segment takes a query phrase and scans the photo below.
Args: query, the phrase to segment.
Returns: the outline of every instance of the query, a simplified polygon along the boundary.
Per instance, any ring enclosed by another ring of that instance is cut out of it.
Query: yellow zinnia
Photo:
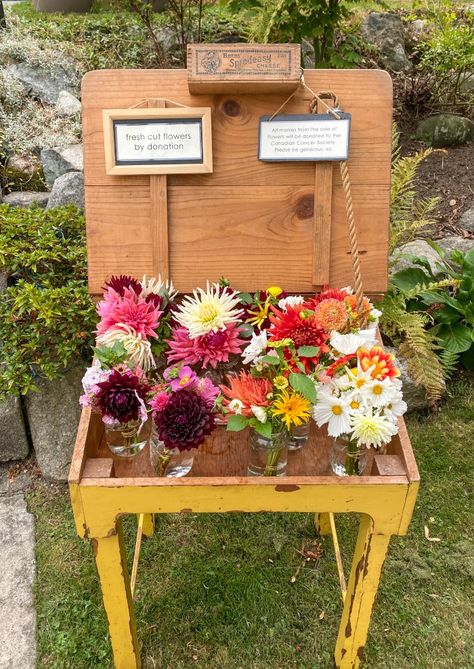
[[[279,416],[289,431],[292,425],[299,426],[308,421],[310,417],[311,404],[307,399],[295,392],[289,392],[283,389],[273,404],[273,416]]]

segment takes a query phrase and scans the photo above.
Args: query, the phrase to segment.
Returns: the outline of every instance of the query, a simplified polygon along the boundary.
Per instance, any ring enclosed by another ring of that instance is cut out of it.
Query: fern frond
[[[428,340],[426,340],[421,348],[419,340],[415,348],[412,344],[411,338],[409,336],[399,347],[400,352],[406,360],[408,369],[415,383],[424,387],[428,401],[433,405],[442,398],[445,388],[445,382],[444,369],[435,351],[436,345]]]
[[[439,355],[441,363],[443,368],[445,379],[450,379],[457,368],[459,362],[460,354],[458,353],[454,353],[443,348]]]

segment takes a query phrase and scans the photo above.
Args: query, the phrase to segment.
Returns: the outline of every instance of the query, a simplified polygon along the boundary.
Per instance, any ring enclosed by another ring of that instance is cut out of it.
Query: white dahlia
[[[151,294],[160,295],[158,296],[164,297],[168,300],[172,300],[176,296],[178,292],[174,287],[172,281],[163,281],[160,274],[157,278],[151,276],[148,280],[145,274],[140,283],[142,287],[141,297],[144,298]]]
[[[371,414],[357,413],[352,416],[352,437],[357,440],[358,445],[378,447],[389,442],[392,436],[396,434],[398,430],[397,427],[389,417],[377,414],[373,415]]]
[[[251,341],[242,353],[242,361],[244,365],[257,362],[263,355],[267,347],[267,330],[262,330],[258,335],[255,331],[252,335]]]
[[[208,284],[206,290],[199,288],[193,291],[193,296],[187,296],[174,313],[174,318],[179,324],[187,329],[191,339],[221,330],[225,330],[226,325],[238,322],[243,311],[238,308],[239,298],[237,292],[230,292],[228,288],[222,287],[217,284]]]
[[[154,361],[151,349],[151,345],[149,341],[143,338],[130,326],[123,324],[117,324],[121,329],[111,329],[97,337],[97,345],[102,346],[113,347],[116,342],[122,343],[127,353],[127,357],[130,362],[139,366],[146,372],[150,370],[154,365]]]
[[[376,332],[372,329],[366,329],[364,330],[360,330],[356,333],[342,334],[336,331],[332,331],[330,337],[330,345],[339,355],[346,355],[355,354],[359,347],[371,348],[376,342]]]

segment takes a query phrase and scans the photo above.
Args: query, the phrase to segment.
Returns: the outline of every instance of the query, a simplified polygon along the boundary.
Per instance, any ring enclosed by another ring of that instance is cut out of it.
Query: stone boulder
[[[403,397],[408,407],[408,412],[418,410],[428,409],[430,404],[426,397],[426,393],[423,387],[415,383],[408,370],[408,367],[406,361],[399,353],[395,347],[385,346],[386,351],[395,355],[395,364],[400,370],[401,374],[400,378],[402,382]]]
[[[446,253],[449,257],[450,253],[455,250],[465,253],[471,250],[474,246],[474,239],[470,238],[465,238],[461,236],[450,236],[437,240],[436,242]]]
[[[31,65],[24,63],[17,63],[11,64],[8,68],[8,72],[22,83],[29,95],[36,97],[49,104],[56,104],[60,93],[65,90],[71,93],[75,93],[76,72],[70,63],[61,55],[61,61],[62,65],[55,65],[48,68],[37,65]]]
[[[79,396],[83,393],[81,381],[84,371],[83,367],[78,366],[70,370],[62,379],[51,381],[43,379],[38,382],[39,391],[29,393],[26,398],[26,406],[33,446],[39,467],[46,478],[58,481],[66,481],[73,450],[81,409],[79,403]]]
[[[76,144],[63,147],[57,147],[41,150],[41,160],[43,167],[44,175],[48,186],[52,186],[57,178],[69,172],[79,171],[83,171],[83,148],[82,144]]]
[[[50,209],[54,207],[69,204],[74,204],[80,208],[84,208],[84,180],[82,172],[69,172],[55,179],[46,209]]]
[[[81,101],[69,92],[64,90],[59,93],[58,99],[56,103],[56,111],[59,116],[74,116],[81,113]]]
[[[452,114],[444,113],[432,116],[420,122],[417,129],[416,136],[435,148],[439,148],[457,146],[463,145],[474,140],[474,122],[465,117],[459,116]]]
[[[32,206],[37,206],[43,208],[47,206],[49,198],[49,192],[23,191],[19,191],[10,193],[4,196],[4,203],[13,206],[24,208]]]
[[[461,217],[459,221],[459,225],[470,233],[474,233],[474,207],[471,208],[464,212]]]
[[[436,263],[441,261],[439,254],[424,240],[418,239],[405,244],[394,250],[389,259],[390,275],[407,268],[415,266],[408,258],[402,257],[403,254],[413,255],[419,257],[425,257],[428,261],[433,272],[436,273]]]
[[[14,460],[22,459],[28,456],[29,448],[20,402],[17,397],[12,397],[0,402],[0,462],[6,462]]]
[[[370,44],[376,47],[379,52],[382,63],[389,70],[396,72],[406,72],[410,70],[412,66],[405,50],[405,33],[403,24],[400,18],[395,14],[387,12],[371,12],[364,21],[361,27],[361,33],[364,39]]]

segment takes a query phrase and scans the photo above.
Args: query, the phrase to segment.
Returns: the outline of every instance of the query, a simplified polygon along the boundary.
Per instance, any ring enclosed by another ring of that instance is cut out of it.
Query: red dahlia
[[[280,310],[273,306],[271,308],[273,315],[268,316],[271,322],[271,326],[269,330],[269,341],[277,341],[288,338],[292,340],[297,350],[300,346],[314,346],[319,348],[319,354],[311,358],[303,358],[309,371],[311,363],[317,363],[321,354],[329,350],[326,344],[328,335],[322,327],[314,315],[309,314],[305,309],[305,305],[296,305],[294,306],[287,306],[286,312]]]
[[[127,372],[123,373],[114,369],[106,381],[101,382],[97,384],[100,389],[96,395],[96,404],[102,415],[121,423],[138,420],[140,412],[140,400],[144,400],[150,388],[145,382],[133,373]]]
[[[140,295],[142,291],[142,287],[140,283],[135,279],[131,276],[125,275],[116,276],[114,275],[107,281],[106,281],[104,290],[107,288],[111,288],[118,294],[123,297],[125,288],[129,288],[134,291],[136,295]]]
[[[155,414],[154,418],[158,431],[159,437],[169,449],[177,448],[181,451],[189,450],[197,447],[204,442],[206,436],[210,434],[214,428],[214,417],[206,403],[202,398],[191,391],[183,390],[171,394],[168,402],[163,410]]]

